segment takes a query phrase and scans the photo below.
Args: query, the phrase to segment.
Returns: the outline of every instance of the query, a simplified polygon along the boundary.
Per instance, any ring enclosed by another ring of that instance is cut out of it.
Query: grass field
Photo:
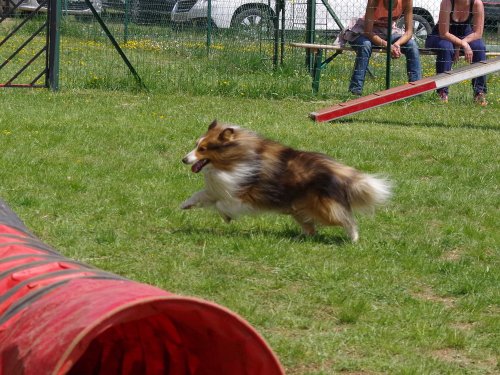
[[[100,268],[183,295],[196,296],[219,303],[240,314],[262,334],[278,355],[289,374],[492,374],[499,372],[500,323],[499,316],[499,162],[500,122],[498,97],[492,97],[490,107],[478,108],[463,100],[437,105],[432,94],[362,113],[337,123],[313,124],[306,114],[329,104],[325,101],[278,100],[92,90],[35,91],[6,89],[0,91],[2,110],[0,117],[0,194],[36,235],[69,257],[90,263]],[[212,211],[181,211],[178,207],[183,200],[202,186],[202,178],[180,162],[212,119],[236,123],[297,148],[322,152],[367,172],[386,175],[395,185],[392,202],[372,216],[359,216],[360,243],[352,245],[339,228],[323,228],[313,238],[304,238],[290,218],[272,215],[245,218],[227,225]]]

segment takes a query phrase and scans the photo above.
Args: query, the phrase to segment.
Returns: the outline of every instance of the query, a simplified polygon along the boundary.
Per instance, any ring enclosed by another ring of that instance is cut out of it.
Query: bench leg
[[[375,78],[375,75],[372,70],[370,66],[368,66],[367,71],[372,78]]]
[[[314,65],[312,75],[313,80],[312,83],[312,89],[314,94],[317,94],[319,90],[319,85],[321,76],[322,64],[322,57],[323,53],[322,49],[318,49],[314,55]]]
[[[321,76],[321,70],[325,68],[328,64],[340,54],[342,53],[342,50],[338,50],[332,55],[323,61],[322,62],[323,56],[323,49],[319,49],[315,52],[314,59],[314,64],[312,73],[313,81],[312,85],[313,93],[316,94],[319,90],[319,84]]]

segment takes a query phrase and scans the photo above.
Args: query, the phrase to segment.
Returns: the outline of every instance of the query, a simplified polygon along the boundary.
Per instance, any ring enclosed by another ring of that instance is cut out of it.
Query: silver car
[[[15,4],[20,3],[15,10],[15,12],[32,12],[37,10],[42,4],[42,7],[38,10],[41,12],[47,12],[48,1],[36,0],[16,0],[12,1],[6,0],[0,0],[0,15],[10,6],[11,9],[15,7]],[[84,0],[66,0],[68,1],[63,1],[61,6],[63,14],[68,14],[81,16],[92,15],[91,11]],[[90,0],[97,12],[101,13],[102,7],[101,0]]]

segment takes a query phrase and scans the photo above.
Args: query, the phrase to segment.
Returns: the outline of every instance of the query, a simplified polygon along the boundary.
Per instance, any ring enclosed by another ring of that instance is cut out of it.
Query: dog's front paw
[[[223,213],[220,213],[222,217],[225,222],[226,223],[230,223],[232,219],[233,218]]]
[[[196,205],[192,202],[189,201],[191,200],[186,200],[188,201],[183,202],[180,207],[180,209],[186,210],[189,209],[193,208]]]

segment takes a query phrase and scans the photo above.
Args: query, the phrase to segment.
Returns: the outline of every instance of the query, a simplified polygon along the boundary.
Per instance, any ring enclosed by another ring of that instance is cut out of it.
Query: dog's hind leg
[[[216,200],[205,190],[201,190],[194,194],[188,199],[181,204],[180,208],[183,209],[190,209],[196,207],[208,207],[213,206],[216,202]]]
[[[359,238],[359,235],[356,223],[351,210],[333,200],[329,200],[324,202],[319,211],[320,218],[319,219],[322,223],[326,225],[337,226],[342,226],[347,233],[350,238],[352,242],[357,242]]]
[[[333,220],[332,225],[341,225],[347,233],[350,238],[352,242],[357,242],[359,238],[359,235],[356,222],[351,211],[337,204],[332,208],[332,216]]]
[[[343,228],[344,228],[351,239],[352,242],[357,242],[359,238],[359,234],[358,232],[357,225],[352,217],[350,219],[346,220],[342,223]]]

